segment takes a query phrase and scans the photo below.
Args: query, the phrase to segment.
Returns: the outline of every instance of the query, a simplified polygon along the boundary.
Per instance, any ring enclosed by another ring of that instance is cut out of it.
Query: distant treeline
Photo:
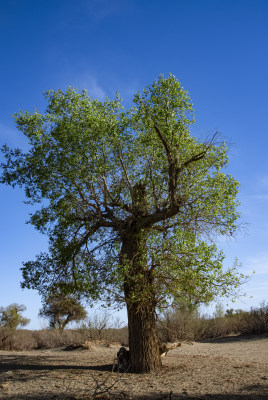
[[[258,308],[253,308],[249,311],[237,310],[229,309],[224,312],[219,308],[213,317],[200,315],[197,310],[188,310],[182,309],[168,310],[158,317],[158,330],[160,341],[164,342],[183,341],[199,341],[234,334],[268,334],[268,305],[264,304]],[[83,343],[89,340],[100,340],[108,343],[115,342],[121,345],[128,346],[128,327],[100,329],[82,326],[75,329],[69,329],[61,332],[57,329],[45,329],[33,331],[24,329],[19,329],[10,331],[5,328],[0,328],[0,348],[7,350],[25,350],[63,347],[74,344]]]

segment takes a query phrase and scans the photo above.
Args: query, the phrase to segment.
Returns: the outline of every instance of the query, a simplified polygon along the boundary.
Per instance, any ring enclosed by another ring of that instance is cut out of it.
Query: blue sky
[[[118,90],[127,105],[131,103],[132,95],[157,78],[160,73],[168,75],[171,71],[189,92],[194,104],[196,123],[192,130],[195,135],[204,137],[218,129],[230,144],[230,172],[241,184],[239,198],[241,202],[242,219],[247,225],[247,232],[242,231],[236,238],[219,244],[225,250],[227,267],[236,256],[242,263],[242,272],[257,271],[242,289],[248,296],[234,304],[235,308],[248,309],[252,306],[258,306],[262,300],[268,301],[268,151],[268,2],[264,0],[72,0],[21,1],[17,0],[0,0],[1,95],[0,100],[0,147],[5,143],[12,147],[22,147],[26,145],[21,133],[16,130],[11,114],[20,110],[32,111],[34,106],[43,112],[46,105],[41,93],[50,89],[65,89],[70,85],[81,89],[86,88],[91,96],[103,100],[106,96],[113,97]],[[41,304],[39,295],[33,291],[20,289],[21,274],[19,269],[22,261],[33,260],[38,253],[47,247],[47,240],[26,223],[31,208],[23,203],[24,191],[1,185],[0,192],[1,228],[0,233],[1,258],[0,307],[14,302],[25,304],[27,309],[24,315],[31,319],[30,328],[37,329],[44,323],[36,318]]]

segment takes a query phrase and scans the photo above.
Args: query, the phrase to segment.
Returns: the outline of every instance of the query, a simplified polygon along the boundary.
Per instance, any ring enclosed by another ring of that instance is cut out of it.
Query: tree
[[[44,298],[43,306],[38,315],[49,319],[51,329],[52,328],[58,328],[62,332],[68,323],[74,321],[78,322],[86,318],[86,312],[84,307],[80,303],[74,296],[67,296],[63,294],[59,293],[50,294],[45,300]]]
[[[4,307],[0,307],[0,326],[12,332],[16,330],[19,326],[26,326],[30,321],[29,319],[25,318],[20,314],[27,309],[24,305],[19,305],[15,303],[10,305],[5,308]]]
[[[2,183],[24,187],[29,204],[41,204],[41,208],[31,215],[30,221],[39,231],[49,236],[49,253],[40,254],[35,261],[24,262],[22,287],[35,288],[42,294],[59,281],[65,281],[65,291],[82,293],[91,301],[101,300],[110,305],[125,302],[128,314],[129,342],[132,371],[145,372],[156,369],[161,365],[156,328],[156,310],[184,297],[196,302],[209,301],[217,295],[232,292],[244,278],[237,273],[236,265],[226,271],[222,269],[224,256],[216,247],[217,236],[234,235],[239,225],[237,206],[238,181],[221,170],[228,164],[227,150],[218,133],[203,141],[190,135],[190,125],[194,122],[191,99],[173,75],[166,77],[161,75],[153,84],[134,96],[132,109],[124,110],[119,95],[113,100],[100,101],[90,99],[85,91],[79,93],[71,88],[46,93],[48,104],[46,112],[20,112],[14,115],[18,127],[29,139],[29,150],[24,152],[4,146],[2,150],[6,160],[2,164]]]
[[[0,348],[12,348],[12,344],[8,341],[12,338],[18,327],[26,326],[30,321],[29,319],[22,317],[21,313],[26,310],[26,306],[13,303],[6,307],[0,307]]]

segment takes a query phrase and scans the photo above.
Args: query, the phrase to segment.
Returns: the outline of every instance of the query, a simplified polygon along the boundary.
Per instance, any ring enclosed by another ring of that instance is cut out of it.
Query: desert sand
[[[69,352],[63,349],[37,350],[19,352],[11,351],[0,351],[0,399],[19,400],[61,399],[78,400],[82,399],[87,400],[94,398],[117,399],[182,399],[251,400],[268,399],[268,336],[250,336],[246,337],[232,336],[199,343],[182,343],[182,346],[168,352],[162,361],[163,365],[160,371],[147,374],[140,374],[111,372],[113,363],[120,345],[93,344],[90,350],[77,349]]]

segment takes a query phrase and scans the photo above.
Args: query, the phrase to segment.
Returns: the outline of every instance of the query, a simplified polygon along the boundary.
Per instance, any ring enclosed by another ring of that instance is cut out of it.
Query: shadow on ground
[[[266,386],[262,388],[264,393],[257,392],[259,393],[245,394],[234,394],[230,393],[224,394],[208,394],[200,396],[190,396],[186,394],[179,394],[170,392],[168,393],[159,395],[159,394],[152,393],[145,396],[130,396],[125,392],[116,394],[109,396],[109,400],[267,400],[268,390],[268,386]],[[91,399],[90,395],[86,396],[79,396],[69,395],[65,392],[66,393],[49,393],[43,394],[11,396],[7,395],[2,395],[2,397],[0,392],[0,398],[3,400],[71,400],[83,400],[81,399],[89,400]],[[107,395],[104,397],[97,397],[98,400],[107,400]]]
[[[13,356],[4,355],[6,356],[1,356],[0,367],[0,372],[6,372],[12,370],[19,370],[40,371],[63,370],[83,370],[106,371],[111,372],[114,364],[94,365],[88,365],[56,364],[51,364],[51,358],[43,357],[39,356],[37,361],[36,357],[25,356],[21,355],[16,355],[16,360]]]

